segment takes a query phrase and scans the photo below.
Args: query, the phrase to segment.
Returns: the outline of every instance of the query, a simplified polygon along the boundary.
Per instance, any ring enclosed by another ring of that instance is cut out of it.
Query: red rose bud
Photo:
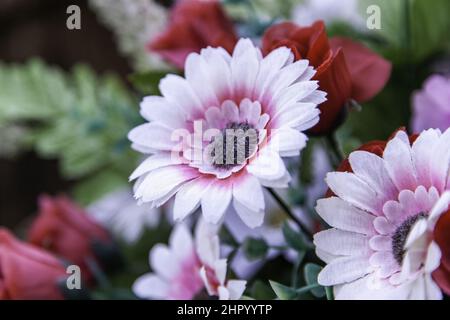
[[[18,240],[6,228],[0,228],[0,300],[8,299],[29,300],[33,299],[38,300],[64,299],[59,289],[58,284],[68,278],[64,265],[55,257],[49,253],[41,249]]]
[[[327,101],[320,105],[321,114],[319,123],[309,133],[320,135],[329,133],[340,125],[346,112],[346,104],[353,100],[360,102],[365,102],[377,94],[384,86],[388,80],[391,70],[391,64],[364,46],[349,39],[343,38],[333,38],[329,40],[326,34],[325,25],[321,20],[308,27],[300,27],[293,23],[288,22],[275,25],[269,28],[263,36],[263,50],[264,55],[281,46],[289,47],[292,51],[296,60],[307,58],[317,71],[313,79],[319,81],[320,88],[327,93]]]
[[[89,266],[89,261],[99,263],[104,267],[107,259],[99,254],[97,248],[102,247],[115,247],[114,244],[107,231],[96,223],[79,207],[65,196],[61,196],[52,198],[45,195],[40,197],[39,202],[39,211],[38,216],[32,225],[29,234],[29,241],[34,244],[43,247],[77,265],[81,268],[83,281],[91,282],[92,276]],[[113,255],[114,250],[109,250],[109,256]]]
[[[440,216],[436,224],[434,231],[434,240],[438,245],[441,251],[442,256],[441,259],[441,263],[437,270],[433,272],[432,276],[435,281],[445,294],[450,295],[450,210]]]
[[[172,10],[169,24],[167,30],[160,35],[149,44],[148,48],[158,54],[178,68],[183,69],[185,61],[188,55],[193,52],[200,52],[201,49],[209,46],[214,47],[222,47],[226,50],[231,53],[237,41],[237,36],[233,25],[231,21],[227,16],[221,6],[220,2],[215,0],[179,0]]]

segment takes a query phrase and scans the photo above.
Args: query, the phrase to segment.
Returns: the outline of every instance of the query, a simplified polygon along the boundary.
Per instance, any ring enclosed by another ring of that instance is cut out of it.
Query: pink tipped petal
[[[383,157],[386,163],[386,168],[393,182],[399,191],[405,189],[414,190],[417,183],[416,174],[412,160],[411,149],[409,145],[409,141],[404,132],[400,131],[395,138],[389,141],[383,154]]]
[[[374,226],[377,232],[383,235],[388,235],[395,231],[395,225],[389,221],[384,217],[380,216],[382,217],[379,217],[375,218],[374,222]]]
[[[374,189],[381,198],[386,201],[394,198],[397,191],[385,167],[383,159],[372,153],[364,151],[355,151],[350,154],[349,161],[354,173],[366,182],[370,187]]]

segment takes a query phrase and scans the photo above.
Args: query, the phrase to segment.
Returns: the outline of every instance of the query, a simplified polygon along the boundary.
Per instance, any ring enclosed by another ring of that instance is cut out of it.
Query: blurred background
[[[126,82],[126,77],[131,71],[131,67],[125,58],[119,54],[112,32],[105,27],[98,19],[95,13],[88,5],[87,0],[1,0],[0,5],[0,60],[5,63],[18,63],[27,62],[30,58],[39,57],[50,65],[59,67],[68,72],[75,65],[82,62],[88,65],[97,72],[101,73],[114,71]],[[26,216],[36,211],[36,200],[38,195],[42,193],[54,194],[68,190],[74,182],[61,176],[57,159],[42,159],[33,151],[26,151],[11,157],[0,157],[0,224],[9,227],[16,226]],[[66,22],[68,15],[66,11],[67,7],[75,3],[81,8],[82,16],[82,30],[70,30],[66,28]],[[0,92],[6,88],[0,88]]]

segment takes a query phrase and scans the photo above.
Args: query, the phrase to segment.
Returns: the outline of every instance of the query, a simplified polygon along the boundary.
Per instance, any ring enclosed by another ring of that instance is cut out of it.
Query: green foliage
[[[317,279],[320,272],[322,268],[318,265],[313,263],[307,263],[304,268],[304,274],[305,280],[307,285],[317,285],[318,283]],[[326,294],[324,288],[325,287],[316,287],[318,288],[311,289],[311,292],[315,297],[320,298],[324,297]]]
[[[248,237],[249,238],[246,238],[242,246],[246,257],[250,260],[256,260],[265,258],[269,249],[269,248],[265,240],[263,239],[252,238]]]
[[[290,287],[288,287],[277,282],[268,280],[270,281],[269,282],[278,299],[283,300],[291,300],[295,298],[296,298],[297,294],[296,290]]]
[[[253,284],[250,290],[252,298],[256,300],[270,300],[275,298],[276,297],[273,290],[264,282],[260,280],[256,280]]]
[[[167,74],[167,71],[150,71],[148,72],[136,73],[129,75],[129,80],[138,91],[143,94],[150,95],[159,95],[159,83],[162,78]]]
[[[450,28],[450,19],[447,18],[450,11],[450,2],[447,0],[394,0],[362,0],[360,4],[362,10],[365,10],[370,5],[378,5],[381,10],[381,30],[375,30],[376,34],[388,41],[383,48],[385,55],[398,64],[407,63],[418,62],[422,61],[437,51],[441,50],[450,42],[450,35],[448,31]]]
[[[314,248],[313,244],[305,238],[305,236],[300,232],[296,231],[286,222],[283,224],[282,231],[287,244],[293,249],[300,252],[309,250],[313,248]]]
[[[122,171],[131,171],[136,157],[130,149],[126,138],[128,131],[140,121],[137,110],[137,101],[129,94],[127,89],[118,78],[112,75],[98,76],[87,66],[77,65],[70,74],[48,66],[38,60],[32,60],[23,65],[0,65],[0,122],[19,123],[28,127],[27,142],[44,158],[59,158],[62,174],[69,179],[80,178],[108,167],[120,167]]]

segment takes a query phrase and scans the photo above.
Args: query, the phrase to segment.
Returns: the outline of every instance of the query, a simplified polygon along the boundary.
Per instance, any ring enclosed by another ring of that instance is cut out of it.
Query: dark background
[[[49,64],[59,66],[69,71],[73,65],[80,62],[88,64],[101,73],[107,71],[114,71],[122,75],[124,79],[131,70],[125,59],[119,54],[112,34],[97,19],[94,12],[90,10],[85,0],[0,0],[0,61],[7,62],[23,62],[32,57],[39,57]],[[42,160],[32,153],[27,153],[10,160],[0,159],[0,226],[15,227],[19,226],[26,216],[35,213],[37,196],[43,192],[54,194],[66,190],[71,185],[71,181],[65,181],[58,175],[58,164],[56,160]],[[73,3],[81,7],[81,30],[70,30],[66,29],[67,7]]]

